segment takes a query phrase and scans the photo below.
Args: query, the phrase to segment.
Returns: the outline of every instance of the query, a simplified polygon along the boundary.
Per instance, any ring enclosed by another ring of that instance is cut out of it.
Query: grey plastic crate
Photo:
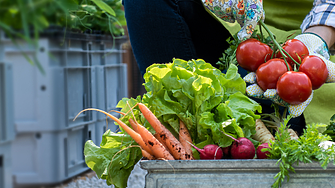
[[[127,86],[127,65],[125,64],[122,64],[118,65],[106,65],[105,68],[105,88],[106,106],[106,110],[111,111],[109,110],[114,110],[117,104],[123,97],[127,97],[128,93]],[[118,79],[118,82],[114,81]]]
[[[10,154],[11,152],[11,142],[7,142],[7,143],[0,144],[0,188],[11,188],[13,187],[12,168],[12,159]]]
[[[255,159],[251,160],[194,160],[182,161],[178,160],[174,161],[160,161],[156,160],[140,162],[142,168],[148,171],[145,180],[145,188],[214,188],[212,187],[221,188],[235,187],[244,188],[250,188],[271,187],[274,181],[274,176],[280,171],[276,160],[266,160]],[[282,187],[306,188],[307,187],[334,187],[335,183],[335,166],[330,163],[326,170],[320,167],[319,163],[300,163],[295,168],[296,173],[290,173],[290,178],[288,183],[285,181]]]
[[[14,129],[13,104],[13,87],[12,89],[13,84],[12,65],[8,63],[6,63],[0,62],[0,144],[14,139],[15,136]]]
[[[108,97],[119,99],[127,94],[126,70],[126,66],[122,64],[122,54],[121,45],[126,38],[113,40],[113,38],[97,35],[80,34],[67,32],[64,37],[64,33],[54,32],[40,35],[37,48],[23,41],[18,40],[16,45],[0,31],[0,61],[10,62],[12,69],[12,91],[0,89],[0,96],[5,90],[7,98],[12,96],[13,121],[17,137],[13,140],[11,156],[13,160],[17,160],[12,170],[15,177],[15,182],[20,185],[39,184],[50,184],[59,182],[74,176],[88,169],[84,161],[83,150],[85,141],[89,139],[96,141],[98,136],[96,132],[97,112],[91,111],[84,112],[73,122],[73,118],[82,110],[89,107],[98,108],[100,103],[102,110],[108,111],[106,103]],[[115,72],[119,77],[113,77],[113,83],[118,83],[117,88],[112,93],[104,87],[110,82],[105,80],[107,75]],[[0,145],[5,135],[7,140],[12,135],[3,132],[2,116],[9,117],[4,114],[2,105],[0,105]],[[37,68],[29,63],[22,53],[26,54],[31,60],[35,56],[44,69],[45,74],[41,73]],[[102,74],[95,72],[102,66]],[[0,103],[7,102],[10,100],[2,100]],[[0,79],[0,85],[4,83]],[[98,98],[101,94],[104,98]],[[101,78],[103,82],[97,80]],[[98,93],[96,88],[100,88]]]
[[[96,69],[96,90],[95,88],[96,94],[96,107],[103,110],[108,111],[113,110],[117,110],[116,107],[117,103],[123,98],[128,97],[128,93],[127,70],[127,64],[117,64],[113,65],[97,66]],[[97,113],[97,118],[99,121],[104,120],[106,116],[101,113]],[[117,82],[114,80],[118,80]]]
[[[16,161],[12,165],[12,169],[14,177],[15,185],[22,186],[45,185],[49,185],[62,182],[63,181],[73,177],[89,169],[85,163],[83,151],[85,142],[88,140],[96,140],[95,123],[93,123],[66,130],[51,132],[43,132],[19,134],[13,142],[11,156],[12,161]]]
[[[125,41],[125,38],[113,40],[111,37],[98,37],[94,35],[81,34],[57,35],[51,37],[46,35],[42,35],[38,42],[38,49],[37,49],[23,41],[17,41],[18,46],[2,34],[0,37],[0,60],[2,59],[12,63],[13,73],[13,92],[15,128],[18,133],[62,130],[79,126],[96,121],[96,112],[85,112],[78,117],[77,121],[73,122],[73,119],[79,111],[89,107],[100,107],[95,103],[100,103],[108,97],[108,101],[113,100],[110,105],[116,105],[115,101],[126,95],[127,90],[126,73],[126,67],[122,62],[122,56],[121,43]],[[98,66],[103,67],[103,78],[105,81],[105,75],[113,78],[113,85],[117,84],[117,88],[110,92],[111,88],[105,88],[110,81],[102,82],[97,82],[96,69]],[[45,75],[42,74],[36,67],[32,66],[22,54],[23,53],[32,58],[34,54],[44,69]],[[97,98],[97,87],[100,87],[99,92],[104,93],[105,98]],[[111,106],[110,110],[116,107]],[[108,110],[106,107],[102,110]],[[109,75],[116,74],[117,76]]]

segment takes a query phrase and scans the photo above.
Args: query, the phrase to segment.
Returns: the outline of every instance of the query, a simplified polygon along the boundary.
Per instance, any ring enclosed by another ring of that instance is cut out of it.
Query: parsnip
[[[275,139],[271,133],[264,124],[261,119],[256,119],[256,134],[253,135],[253,139],[254,139],[262,143],[269,143],[269,140],[275,140]]]

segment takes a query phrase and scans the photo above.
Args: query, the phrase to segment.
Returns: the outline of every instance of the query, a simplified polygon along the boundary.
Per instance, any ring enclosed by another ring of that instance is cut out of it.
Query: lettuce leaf
[[[174,59],[172,63],[162,64],[154,64],[147,68],[147,71],[144,76],[145,83],[144,85],[147,91],[145,95],[146,103],[165,126],[177,135],[179,128],[178,119],[182,120],[189,130],[195,144],[206,141],[208,141],[208,136],[210,136],[213,144],[218,144],[222,147],[229,146],[233,140],[222,133],[225,132],[235,137],[245,136],[250,138],[255,132],[255,119],[260,117],[254,112],[261,112],[261,106],[254,101],[248,98],[245,94],[246,84],[237,72],[238,70],[236,66],[232,64],[225,74],[211,65],[200,59],[196,60],[186,61],[179,59]],[[222,123],[234,118],[230,126],[222,127]]]
[[[134,145],[134,140],[128,135],[123,134],[119,133],[117,134],[107,130],[102,137],[102,141],[99,147],[94,144],[92,140],[86,141],[84,149],[85,161],[88,167],[95,171],[98,177],[102,179],[106,179],[108,185],[114,184],[115,188],[123,188],[127,187],[127,181],[129,176],[135,165],[142,157],[141,151],[139,147],[128,147]]]

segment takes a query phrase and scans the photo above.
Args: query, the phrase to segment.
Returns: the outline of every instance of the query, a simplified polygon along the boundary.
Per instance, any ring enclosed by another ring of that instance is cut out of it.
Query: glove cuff
[[[318,35],[314,33],[304,33],[295,37],[295,39],[297,39],[304,43],[306,47],[307,47],[310,54],[318,54],[322,56],[327,59],[329,59],[330,56],[328,47],[325,41]]]
[[[328,52],[329,52],[329,49],[327,45],[325,44],[327,44],[325,40],[317,34],[309,32],[306,32],[302,34],[309,34],[317,36],[318,38],[322,40],[325,45]]]

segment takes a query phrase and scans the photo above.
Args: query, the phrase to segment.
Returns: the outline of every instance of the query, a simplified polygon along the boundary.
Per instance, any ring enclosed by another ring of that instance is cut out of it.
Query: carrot
[[[143,158],[146,160],[155,160],[155,157],[154,156],[150,154],[146,151],[142,149],[141,148]]]
[[[192,141],[191,137],[187,128],[183,122],[183,121],[180,120],[179,136],[179,140],[182,145],[185,149],[186,153],[193,157],[192,148],[191,144],[189,144],[193,142]]]
[[[78,113],[78,114],[75,118],[81,113],[85,111],[92,110],[93,110],[104,113],[106,115],[112,119],[120,125],[135,141],[135,142],[139,144],[141,148],[145,150],[150,154],[152,155],[153,154],[151,150],[145,143],[142,138],[140,134],[139,134],[129,127],[124,123],[120,120],[114,116],[102,110],[97,109],[93,108],[87,108],[89,109],[85,109]]]
[[[148,146],[151,150],[153,154],[153,156],[159,159],[172,160],[174,160],[174,158],[164,146],[149,132],[146,128],[139,124],[137,125],[139,133],[142,137],[144,142],[147,143]]]
[[[170,152],[174,157],[175,159],[184,160],[188,160],[193,159],[193,157],[187,154],[183,146],[182,145],[167,128],[163,125],[161,123],[158,119],[150,110],[150,109],[143,104],[142,103],[138,103],[140,110],[145,118],[159,135],[167,147]]]
[[[271,133],[264,124],[261,119],[256,119],[256,134],[253,135],[253,139],[254,139],[262,143],[268,143],[270,139],[271,140],[275,140],[275,139]]]
[[[163,146],[167,149],[169,148],[166,146],[165,141],[164,143],[162,139],[157,132],[156,134],[155,132],[154,137],[161,143],[162,143]]]
[[[128,120],[134,131],[138,133],[137,123],[132,119],[130,119]]]

